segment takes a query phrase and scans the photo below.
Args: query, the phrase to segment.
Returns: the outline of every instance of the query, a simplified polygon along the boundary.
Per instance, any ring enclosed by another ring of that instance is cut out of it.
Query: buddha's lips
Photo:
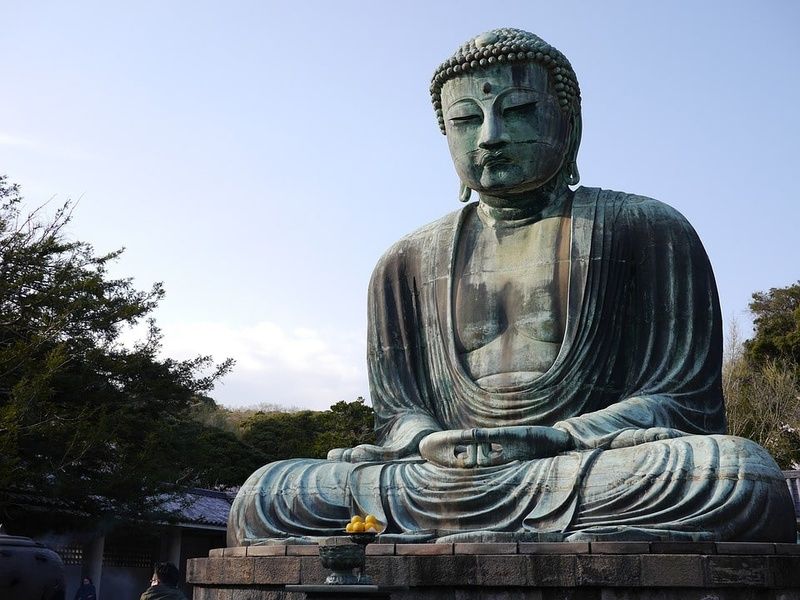
[[[482,154],[479,160],[479,165],[482,167],[489,167],[496,166],[502,164],[507,164],[511,162],[511,160],[503,154],[494,152]]]

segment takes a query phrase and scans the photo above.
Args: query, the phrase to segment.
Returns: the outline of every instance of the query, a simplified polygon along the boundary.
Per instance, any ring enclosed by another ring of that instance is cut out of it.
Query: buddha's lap
[[[459,526],[492,527],[484,513],[493,512],[498,522],[518,521],[520,528],[525,517],[556,495],[566,500],[578,487],[580,492],[574,514],[589,527],[593,521],[608,523],[610,513],[632,522],[649,522],[648,514],[670,515],[669,521],[676,522],[684,517],[702,521],[702,514],[761,498],[768,503],[770,498],[788,493],[780,470],[765,450],[747,439],[718,435],[683,437],[605,451],[589,450],[488,468],[466,469],[443,468],[426,462],[400,462],[388,464],[348,463],[311,459],[296,459],[272,463],[255,472],[244,486],[241,503],[260,503],[259,514],[293,514],[290,519],[323,522],[329,525],[341,519],[342,527],[353,510],[397,512],[387,516],[403,528],[452,527],[456,521]],[[440,516],[435,506],[444,502],[448,509]]]

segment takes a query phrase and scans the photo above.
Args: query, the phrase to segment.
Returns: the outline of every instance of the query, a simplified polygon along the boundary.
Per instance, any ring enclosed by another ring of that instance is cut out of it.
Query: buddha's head
[[[495,198],[513,198],[541,188],[550,189],[579,183],[576,162],[581,133],[580,94],[575,74],[568,60],[557,50],[535,35],[518,29],[498,29],[479,35],[462,45],[452,57],[439,66],[432,80],[431,93],[440,128],[446,136],[457,173],[464,187]]]

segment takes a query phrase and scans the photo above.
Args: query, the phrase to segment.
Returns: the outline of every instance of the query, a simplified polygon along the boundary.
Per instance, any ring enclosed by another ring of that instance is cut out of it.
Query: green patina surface
[[[274,541],[307,541],[340,533],[352,513],[374,513],[386,524],[386,541],[484,541],[497,539],[793,541],[794,512],[781,471],[763,449],[748,440],[726,436],[721,384],[721,317],[713,274],[702,244],[685,218],[669,206],[647,197],[578,186],[577,155],[581,137],[580,93],[575,75],[565,56],[532,33],[503,28],[474,37],[436,70],[431,87],[434,108],[460,180],[462,201],[476,191],[479,200],[401,239],[378,261],[369,289],[368,364],[378,443],[331,451],[327,461],[301,459],[265,465],[240,490],[229,519],[229,546]]]

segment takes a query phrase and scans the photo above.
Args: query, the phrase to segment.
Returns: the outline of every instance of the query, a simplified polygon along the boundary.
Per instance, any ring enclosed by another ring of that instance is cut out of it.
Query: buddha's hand
[[[396,457],[390,452],[380,446],[369,444],[363,444],[350,448],[336,448],[329,451],[327,455],[327,460],[331,461],[352,462],[361,462],[386,461]]]
[[[691,435],[676,429],[661,427],[651,427],[653,428],[641,429],[630,428],[622,430],[614,439],[609,446],[610,449],[624,448],[652,442],[667,440]]]
[[[421,441],[419,447],[421,456],[428,461],[443,467],[462,468],[469,468],[500,465],[519,460],[529,460],[538,458],[551,457],[574,448],[574,441],[567,432],[547,426],[515,426],[511,427],[485,428],[443,431],[430,434]]]
[[[413,457],[418,454],[418,448],[419,440],[429,432],[424,430],[411,437],[394,441],[385,445],[362,444],[351,448],[338,448],[330,450],[327,455],[327,460],[332,461],[351,462],[355,463],[362,462],[385,462]]]

